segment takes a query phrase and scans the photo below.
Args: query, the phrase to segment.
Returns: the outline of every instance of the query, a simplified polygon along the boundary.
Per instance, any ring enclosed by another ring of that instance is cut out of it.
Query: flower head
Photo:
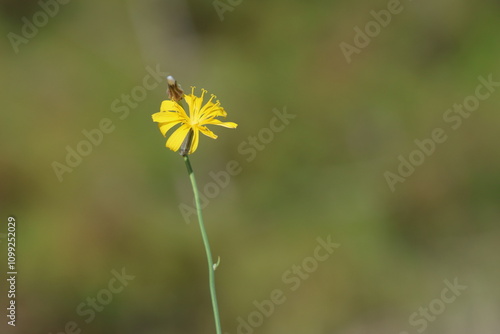
[[[215,117],[226,117],[227,114],[221,106],[218,100],[214,103],[215,95],[211,95],[210,99],[203,105],[204,94],[208,92],[203,89],[200,97],[194,95],[194,88],[193,86],[191,94],[181,96],[183,97],[187,104],[189,113],[187,113],[179,101],[171,100],[166,100],[162,102],[159,112],[152,115],[153,121],[158,123],[159,128],[164,137],[175,125],[181,125],[171,134],[166,143],[166,147],[174,151],[181,149],[181,155],[186,155],[195,152],[198,146],[200,132],[205,135],[216,140],[216,135],[205,126],[208,125],[217,125],[229,128],[236,128],[238,124],[231,122],[223,122]]]

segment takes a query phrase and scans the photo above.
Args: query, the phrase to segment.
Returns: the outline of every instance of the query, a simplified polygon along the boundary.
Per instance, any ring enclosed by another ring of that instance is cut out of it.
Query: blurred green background
[[[342,42],[355,45],[355,26],[361,29],[392,1],[219,1],[229,7],[220,15],[211,1],[71,1],[67,2],[1,0],[0,5],[2,126],[0,165],[1,234],[10,215],[17,219],[17,327],[6,325],[6,234],[1,235],[1,333],[141,333],[215,333],[208,289],[206,259],[195,216],[186,224],[178,205],[192,205],[192,191],[182,158],[164,147],[165,141],[150,117],[166,97],[164,79],[152,89],[140,89],[151,70],[174,75],[188,93],[190,85],[216,94],[239,129],[211,128],[220,136],[216,141],[204,137],[191,160],[201,188],[213,181],[210,173],[221,173],[229,161],[236,161],[242,169],[208,201],[204,214],[214,256],[222,259],[216,274],[223,333],[375,333],[499,333],[500,296],[498,256],[500,249],[500,159],[498,153],[500,91],[495,90],[454,130],[443,118],[447,110],[475,93],[481,77],[500,81],[500,1],[401,1],[399,12],[347,61],[340,47]],[[399,155],[406,159],[418,148],[414,141],[428,139],[436,128],[442,128],[447,138],[403,181],[389,187],[385,172],[398,173]],[[84,150],[85,133],[98,128],[104,119],[112,129],[70,170],[57,177],[53,162],[66,164],[67,148]],[[319,239],[328,239],[341,245],[323,262],[311,262]],[[277,111],[297,116],[270,140],[266,129]],[[257,305],[278,288],[287,300],[259,318]],[[108,294],[114,270],[135,276],[120,293]],[[455,279],[466,288],[451,303],[442,303],[443,288]],[[96,297],[106,301],[92,319],[77,308]],[[23,18],[40,23],[30,38],[12,36],[22,36]],[[250,147],[251,136],[261,145],[253,158],[241,150]],[[294,265],[309,268],[308,276],[290,273]],[[134,91],[137,97],[127,108],[121,99]],[[285,279],[301,277],[295,291]],[[55,15],[44,20],[42,4]],[[426,319],[420,307],[432,308]],[[241,326],[241,319],[254,325]]]

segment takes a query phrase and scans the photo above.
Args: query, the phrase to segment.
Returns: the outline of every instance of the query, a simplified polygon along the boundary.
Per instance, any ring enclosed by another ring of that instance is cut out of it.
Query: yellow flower
[[[236,128],[238,124],[231,122],[222,122],[215,117],[226,117],[227,114],[221,106],[218,100],[215,103],[211,101],[216,97],[212,94],[208,102],[202,106],[204,97],[207,91],[202,89],[201,98],[194,95],[194,86],[191,93],[183,96],[188,106],[189,112],[189,117],[184,109],[178,102],[171,100],[166,100],[162,102],[160,111],[152,115],[153,121],[158,123],[161,133],[165,136],[168,131],[176,125],[181,124],[171,135],[167,141],[165,146],[174,151],[178,151],[181,147],[181,145],[186,146],[185,151],[180,153],[183,155],[190,154],[196,151],[199,141],[199,132],[211,138],[216,139],[216,135],[205,126],[208,125],[217,125],[229,128]]]

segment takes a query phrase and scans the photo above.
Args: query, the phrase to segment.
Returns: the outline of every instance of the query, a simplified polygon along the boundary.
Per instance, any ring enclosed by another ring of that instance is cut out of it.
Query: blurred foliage
[[[0,325],[2,333],[60,333],[69,321],[75,321],[83,333],[214,333],[203,247],[194,216],[186,225],[178,205],[192,203],[191,187],[181,157],[163,147],[165,141],[150,118],[165,97],[166,82],[162,82],[121,119],[111,105],[142,83],[150,68],[174,75],[187,91],[192,84],[217,95],[233,121],[240,125],[236,132],[219,128],[217,142],[204,137],[191,160],[202,188],[233,159],[243,168],[209,203],[204,211],[214,255],[221,257],[217,281],[223,328],[226,333],[237,333],[238,317],[247,318],[256,308],[253,302],[270,298],[271,290],[282,289],[287,299],[254,333],[416,333],[408,319],[411,314],[440,296],[444,281],[456,278],[469,288],[426,328],[426,333],[491,333],[500,331],[497,255],[500,250],[500,159],[498,153],[500,92],[496,91],[454,131],[442,119],[446,110],[475,92],[479,75],[500,80],[499,1],[401,2],[403,10],[348,64],[339,46],[342,42],[353,44],[355,26],[363,27],[373,19],[369,11],[386,9],[388,1],[293,1],[241,2],[220,19],[211,1],[72,1],[60,5],[56,14],[15,54],[7,34],[21,34],[23,16],[31,20],[40,10],[40,2],[1,0],[0,9],[2,92],[0,172],[2,221],[13,214],[18,220],[18,327]],[[444,128],[448,138],[392,193],[384,176],[385,171],[397,172],[399,155],[406,157],[417,148],[413,140],[429,138],[435,128]],[[318,237],[329,237],[341,246],[292,292],[283,281],[281,275],[313,254]],[[124,269],[136,278],[87,324],[76,310],[79,304],[106,288],[114,270]],[[68,146],[74,150],[85,137],[82,131],[96,129],[104,118],[115,126],[60,183],[53,168],[54,161],[65,163]],[[239,148],[270,125],[271,118],[284,109],[296,117],[249,161]],[[2,289],[0,300],[6,306],[6,295]]]

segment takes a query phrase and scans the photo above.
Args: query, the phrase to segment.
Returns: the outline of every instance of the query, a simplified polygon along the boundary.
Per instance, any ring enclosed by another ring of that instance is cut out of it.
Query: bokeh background
[[[1,333],[112,333],[133,334],[180,333],[215,333],[208,290],[205,254],[195,216],[186,224],[178,205],[192,205],[191,188],[181,156],[163,147],[165,141],[150,118],[165,97],[165,79],[139,101],[132,101],[127,114],[111,106],[142,85],[151,68],[175,76],[188,92],[191,85],[216,94],[229,114],[227,119],[240,124],[237,130],[214,128],[220,139],[202,138],[199,150],[191,158],[201,188],[235,159],[242,169],[203,209],[214,256],[222,258],[217,273],[217,286],[224,333],[374,333],[420,333],[488,334],[500,332],[500,270],[497,262],[500,249],[500,160],[498,152],[500,91],[496,89],[455,131],[442,119],[445,111],[476,92],[480,76],[500,81],[500,1],[401,1],[402,11],[347,63],[339,45],[343,42],[353,45],[356,25],[362,29],[374,18],[370,12],[387,9],[388,1],[219,1],[230,8],[220,16],[211,1],[191,0],[70,1],[59,5],[55,14],[14,50],[8,33],[22,34],[22,27],[49,2],[0,0],[2,128],[0,134],[1,232],[6,233],[7,216],[16,216],[18,257],[17,327],[6,326],[6,234],[1,234]],[[413,173],[391,190],[383,173],[397,173],[400,155],[406,158],[417,149],[414,139],[428,139],[435,128],[442,128],[448,137]],[[65,162],[68,146],[73,149],[86,138],[82,132],[94,130],[107,118],[114,129],[59,181],[52,164]],[[329,237],[340,246],[323,262],[318,263],[294,292],[282,277],[294,267],[311,261],[318,239]],[[115,270],[136,277],[88,322],[76,309],[91,298],[103,297]],[[277,110],[297,116],[250,158],[240,150],[269,125]],[[262,302],[278,288],[287,298],[256,326],[240,329],[241,319],[257,321],[255,301]],[[439,308],[446,280],[467,286],[453,302]],[[437,312],[425,319],[418,310],[431,304]]]

